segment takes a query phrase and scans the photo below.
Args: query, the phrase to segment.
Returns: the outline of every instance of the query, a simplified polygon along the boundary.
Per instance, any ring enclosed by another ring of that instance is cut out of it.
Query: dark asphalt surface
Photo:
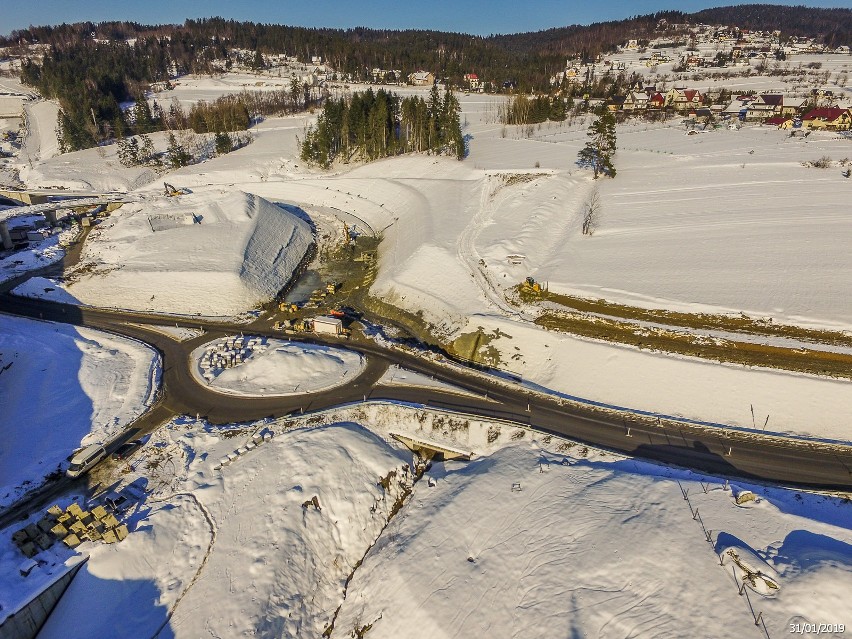
[[[173,415],[199,415],[213,423],[236,423],[328,408],[348,402],[383,399],[406,402],[521,423],[543,431],[615,451],[714,474],[816,488],[846,490],[852,489],[852,447],[759,435],[664,420],[660,423],[648,423],[627,415],[619,415],[534,394],[521,387],[455,366],[451,367],[400,349],[383,347],[370,340],[321,339],[317,337],[289,339],[347,347],[366,355],[367,369],[349,383],[326,391],[302,396],[244,398],[216,393],[197,382],[190,372],[189,353],[198,346],[216,338],[242,333],[287,339],[262,320],[250,325],[221,323],[149,314],[76,307],[0,294],[0,311],[95,328],[144,341],[158,349],[163,359],[162,395],[156,406],[131,425],[113,447],[154,430]],[[389,364],[396,364],[470,391],[481,398],[433,389],[376,385]],[[182,326],[206,329],[204,335],[182,343],[145,325],[174,325],[176,321]]]

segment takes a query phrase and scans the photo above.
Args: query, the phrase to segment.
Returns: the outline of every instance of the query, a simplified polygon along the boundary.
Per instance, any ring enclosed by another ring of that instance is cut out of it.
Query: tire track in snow
[[[466,268],[483,294],[487,302],[499,309],[504,314],[516,317],[523,321],[534,321],[534,317],[517,309],[511,305],[497,287],[490,279],[481,264],[481,257],[476,248],[476,241],[484,228],[492,219],[497,209],[510,195],[509,191],[496,175],[487,175],[482,186],[479,204],[476,211],[467,225],[459,236],[457,243],[457,255],[460,261]],[[500,198],[496,198],[500,190],[504,192]]]

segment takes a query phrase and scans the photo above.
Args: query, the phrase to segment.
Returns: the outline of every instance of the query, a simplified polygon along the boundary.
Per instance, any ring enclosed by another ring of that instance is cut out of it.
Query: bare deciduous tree
[[[582,212],[583,212],[582,233],[584,235],[592,236],[597,226],[597,220],[601,205],[600,194],[598,188],[594,187],[586,201],[584,202]]]

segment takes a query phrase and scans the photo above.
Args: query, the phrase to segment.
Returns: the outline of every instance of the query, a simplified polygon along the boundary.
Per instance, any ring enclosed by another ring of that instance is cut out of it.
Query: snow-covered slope
[[[217,470],[216,459],[244,443],[253,430],[214,429],[185,418],[154,435],[137,467],[148,468],[149,497],[130,517],[131,536],[115,546],[86,543],[77,550],[92,555],[50,618],[42,637],[65,637],[69,626],[88,637],[137,636],[217,636],[319,637],[334,619],[333,637],[389,637],[703,637],[734,638],[757,633],[749,603],[774,637],[787,633],[791,621],[852,624],[846,595],[852,587],[852,510],[843,499],[724,481],[594,451],[573,443],[502,424],[429,415],[413,409],[378,405],[339,410],[325,417],[329,424],[288,429]],[[474,461],[435,463],[399,510],[397,500],[413,483],[406,469],[410,456],[389,439],[389,431],[430,438],[475,451]],[[746,596],[738,594],[744,567],[771,578],[776,588],[757,575]],[[324,417],[306,416],[298,422],[316,424]],[[281,431],[279,423],[258,426]]]
[[[273,297],[288,281],[312,241],[311,229],[305,221],[261,198],[243,193],[216,189],[173,198],[158,198],[123,206],[93,232],[95,238],[87,244],[82,257],[83,272],[90,271],[67,287],[67,292],[87,304],[184,314],[235,315]]]
[[[0,315],[0,476],[0,505],[11,503],[29,483],[30,487],[59,466],[79,446],[102,441],[121,430],[150,404],[155,388],[159,359],[155,352],[139,343],[92,330]]]
[[[125,542],[111,547],[89,544],[90,560],[68,590],[41,633],[44,638],[66,637],[72,618],[77,633],[93,638],[123,636],[148,637],[165,625],[163,636],[194,638],[205,636],[320,637],[341,601],[345,579],[381,531],[398,496],[411,481],[405,470],[409,456],[356,424],[339,424],[328,427],[288,432],[263,445],[216,473],[205,458],[232,448],[237,440],[194,431],[189,439],[174,432],[176,443],[158,450],[171,457],[180,470],[173,496],[168,489],[153,496],[131,524],[134,530]],[[384,489],[379,480],[389,476]]]
[[[733,558],[718,555],[733,547],[756,570],[778,575],[778,592],[765,598],[750,588],[749,597],[756,614],[761,613],[771,636],[786,634],[793,619],[851,624],[852,616],[843,596],[852,588],[852,512],[848,503],[782,490],[737,486],[725,491],[722,481],[708,479],[706,495],[696,478],[642,463],[601,458],[587,460],[576,454],[578,445],[565,454],[556,453],[554,446],[515,444],[466,465],[455,463],[438,470],[436,486],[416,485],[414,499],[366,558],[351,584],[332,636],[348,637],[354,629],[370,625],[369,637],[584,637],[737,637],[757,635],[753,617],[732,576]],[[712,539],[710,544],[675,481],[679,476]],[[737,507],[734,497],[747,488],[757,492],[759,502]]]

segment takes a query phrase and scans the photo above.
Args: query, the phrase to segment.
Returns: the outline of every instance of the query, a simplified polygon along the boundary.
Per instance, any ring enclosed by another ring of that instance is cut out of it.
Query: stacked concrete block
[[[125,525],[120,524],[119,520],[102,505],[95,506],[91,511],[83,510],[77,503],[73,503],[64,511],[54,504],[36,524],[30,524],[12,534],[12,540],[27,558],[31,558],[40,552],[53,546],[57,540],[61,540],[66,547],[74,549],[84,541],[102,541],[106,543],[113,543],[125,539],[129,531]]]

